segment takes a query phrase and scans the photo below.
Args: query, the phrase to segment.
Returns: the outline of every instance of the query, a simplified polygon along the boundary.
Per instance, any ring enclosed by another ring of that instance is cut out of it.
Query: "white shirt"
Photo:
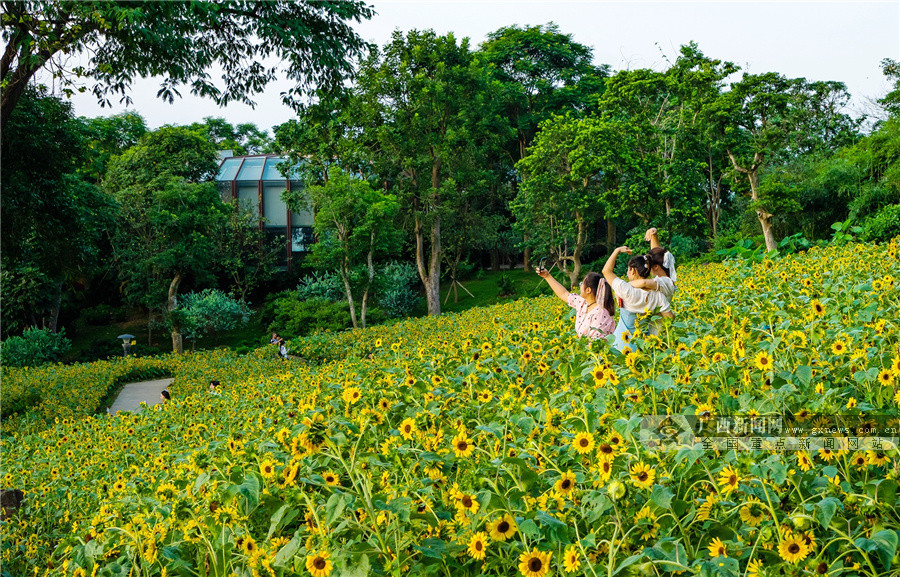
[[[669,277],[656,277],[652,279],[657,283],[657,290],[665,296],[668,301],[671,301],[673,295],[676,289],[674,281]]]
[[[612,283],[612,287],[617,297],[621,299],[623,307],[627,310],[637,313],[644,313],[645,311],[662,312],[666,312],[670,311],[670,304],[662,290],[652,291],[647,291],[633,287],[627,282],[617,277]]]

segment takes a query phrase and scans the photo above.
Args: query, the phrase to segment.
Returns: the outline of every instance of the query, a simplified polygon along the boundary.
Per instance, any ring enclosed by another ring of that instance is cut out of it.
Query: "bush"
[[[27,328],[21,337],[12,337],[5,340],[0,348],[0,364],[13,367],[36,366],[47,363],[58,362],[71,347],[71,341],[65,337],[65,330],[61,329],[58,333],[52,333],[49,329]]]
[[[349,305],[344,302],[333,302],[324,298],[315,298],[304,300],[300,300],[295,297],[281,297],[274,302],[272,308],[274,319],[267,328],[271,332],[277,332],[286,338],[293,338],[323,331],[333,331],[345,329],[350,327]]]
[[[497,284],[499,289],[498,294],[499,297],[508,297],[516,294],[516,289],[511,276],[506,273],[502,273],[498,279]]]
[[[385,265],[378,277],[376,286],[379,306],[390,318],[398,318],[410,316],[421,300],[415,288],[419,280],[418,274],[415,266],[410,263],[403,263],[393,262]]]
[[[247,305],[232,298],[219,290],[213,289],[207,289],[197,293],[190,293],[182,297],[177,310],[182,329],[186,337],[195,339],[201,336],[232,330],[248,323],[250,315]]]
[[[871,217],[867,218],[863,224],[861,236],[863,240],[867,241],[886,242],[900,234],[900,204],[894,204],[883,208]]]
[[[297,286],[296,295],[299,300],[305,300],[317,298],[322,299],[326,299],[333,302],[342,301],[345,297],[344,290],[341,279],[337,273],[333,272],[314,272],[314,273],[300,280]]]

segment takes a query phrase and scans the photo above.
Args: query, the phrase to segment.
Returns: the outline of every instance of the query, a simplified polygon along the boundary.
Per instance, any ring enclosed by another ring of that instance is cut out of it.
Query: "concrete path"
[[[155,405],[161,402],[160,397],[161,391],[167,388],[173,379],[171,378],[162,379],[126,384],[110,408],[109,413],[113,415],[120,411],[134,411],[140,408],[140,402],[145,402],[150,406]]]

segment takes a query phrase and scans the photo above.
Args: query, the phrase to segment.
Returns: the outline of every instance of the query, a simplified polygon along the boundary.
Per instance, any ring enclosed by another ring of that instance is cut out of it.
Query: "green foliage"
[[[862,231],[860,235],[863,240],[869,241],[886,242],[893,238],[900,236],[900,204],[894,204],[883,208],[873,215],[869,217],[863,222]]]
[[[99,184],[112,157],[121,153],[131,147],[136,145],[139,141],[148,131],[144,118],[135,111],[126,111],[109,117],[79,118],[82,124],[86,147],[86,157],[83,164],[79,169],[79,173],[87,180]]]
[[[41,329],[32,327],[25,329],[22,336],[10,337],[3,341],[0,350],[0,365],[14,367],[37,366],[47,363],[58,362],[71,346],[71,342],[65,336],[65,328],[54,334],[48,328]]]
[[[292,338],[325,331],[333,331],[351,328],[347,302],[333,302],[323,298],[313,298],[302,301],[293,295],[287,295],[276,299],[271,307],[272,315],[274,319],[267,329],[272,332],[276,332],[287,338]]]
[[[178,313],[180,325],[186,337],[195,339],[202,336],[212,335],[237,328],[248,323],[250,315],[249,309],[245,303],[235,300],[220,290],[212,289],[206,289],[198,293],[188,293],[179,299],[178,307],[172,314]]]
[[[339,301],[344,297],[343,288],[340,277],[336,272],[322,271],[315,271],[299,280],[296,290],[296,295],[299,300],[305,300],[313,298],[320,298],[335,302]]]
[[[501,274],[497,281],[498,293],[498,297],[509,297],[516,294],[516,289],[512,279],[508,274]]]
[[[380,307],[384,310],[388,317],[395,318],[403,318],[411,315],[421,302],[421,298],[415,289],[418,281],[418,277],[414,264],[401,262],[390,262],[381,268],[377,277],[377,299]]]
[[[112,227],[113,205],[110,198],[76,175],[85,150],[81,126],[73,117],[71,105],[38,89],[29,89],[24,94],[17,109],[2,132],[3,200],[0,206],[0,219],[3,223],[0,247],[4,301],[2,316],[5,334],[14,333],[29,324],[46,324],[53,328],[66,281],[92,273],[108,251],[104,239],[107,230]]]
[[[282,97],[288,104],[297,102],[309,86],[336,86],[351,69],[351,59],[362,54],[367,45],[347,22],[370,18],[375,11],[361,0],[327,3],[308,1],[277,1],[260,3],[249,0],[221,0],[199,3],[169,2],[125,3],[98,1],[70,3],[50,1],[16,2],[5,4],[2,17],[4,43],[9,45],[8,58],[4,58],[2,121],[3,129],[22,91],[37,71],[62,54],[89,53],[88,63],[70,70],[55,68],[55,76],[67,94],[86,89],[77,85],[85,79],[93,80],[90,90],[102,104],[108,105],[112,96],[120,93],[128,103],[127,91],[135,77],[163,77],[157,96],[173,103],[181,87],[188,86],[193,94],[210,98],[222,107],[233,100],[253,105],[251,97],[281,73],[297,85]],[[218,64],[223,77],[217,82],[207,71]]]
[[[227,122],[224,118],[212,117],[205,117],[204,122],[191,124],[188,128],[202,134],[219,150],[232,150],[235,155],[251,155],[272,153],[274,149],[274,142],[266,130],[260,130],[254,123],[242,123],[235,126]]]

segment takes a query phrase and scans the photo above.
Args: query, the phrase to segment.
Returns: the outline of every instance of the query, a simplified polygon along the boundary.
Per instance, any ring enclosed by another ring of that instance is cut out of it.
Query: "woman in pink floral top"
[[[596,339],[612,334],[615,328],[614,307],[612,292],[603,276],[597,273],[589,273],[581,284],[580,289],[580,295],[571,293],[550,275],[546,269],[541,268],[536,271],[538,275],[545,279],[551,287],[556,295],[568,305],[576,310],[575,330],[578,335]]]

